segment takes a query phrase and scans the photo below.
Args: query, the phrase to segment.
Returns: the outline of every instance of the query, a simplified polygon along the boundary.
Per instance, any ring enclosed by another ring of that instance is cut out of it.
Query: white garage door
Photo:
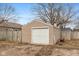
[[[32,43],[43,44],[49,44],[49,29],[47,28],[32,28]]]

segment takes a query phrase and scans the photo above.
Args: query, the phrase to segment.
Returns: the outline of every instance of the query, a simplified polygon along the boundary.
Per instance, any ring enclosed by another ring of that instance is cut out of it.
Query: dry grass
[[[64,42],[60,42],[57,44],[53,46],[55,47],[62,48],[75,49],[79,49],[79,40],[67,40]]]
[[[53,45],[37,45],[25,43],[26,44],[21,44],[16,42],[10,41],[0,41],[0,55],[5,56],[3,55],[17,56],[35,56],[33,55],[38,56],[50,56],[55,55],[59,56],[64,55],[79,55],[79,42],[78,44],[79,40],[69,40],[71,41],[66,41],[62,43],[60,41],[58,44],[51,46]]]

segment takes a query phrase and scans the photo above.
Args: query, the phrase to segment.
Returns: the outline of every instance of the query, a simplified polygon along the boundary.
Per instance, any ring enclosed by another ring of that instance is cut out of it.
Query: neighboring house
[[[21,31],[22,25],[15,23],[9,22],[5,20],[1,20],[3,21],[0,21],[0,39],[5,40],[12,40],[16,41],[20,40],[21,42]]]
[[[39,44],[52,45],[56,43],[60,38],[60,30],[57,28],[47,23],[42,22],[44,21],[38,20],[33,20],[33,21],[27,24],[22,27],[22,42],[27,43],[35,44]]]

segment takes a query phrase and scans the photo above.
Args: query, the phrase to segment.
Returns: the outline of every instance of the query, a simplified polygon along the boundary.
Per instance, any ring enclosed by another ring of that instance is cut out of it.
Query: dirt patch
[[[28,45],[22,45],[24,46],[20,45],[22,46],[15,46],[12,48],[7,47],[9,48],[9,49],[1,52],[1,55],[7,55],[14,56],[12,55],[17,56],[32,56],[36,54],[41,48],[40,46]]]
[[[51,55],[53,49],[52,46],[43,46],[40,50],[36,55],[37,56],[47,56]]]

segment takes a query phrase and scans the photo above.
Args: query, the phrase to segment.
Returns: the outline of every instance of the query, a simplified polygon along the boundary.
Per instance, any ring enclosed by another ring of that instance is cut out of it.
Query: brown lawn
[[[70,41],[66,41],[62,43],[61,42],[55,45],[51,46],[47,45],[49,46],[44,45],[40,45],[26,44],[22,44],[14,42],[4,41],[0,41],[0,55],[3,56],[71,56],[78,55],[79,57],[79,42],[78,44],[79,40],[72,40]]]

